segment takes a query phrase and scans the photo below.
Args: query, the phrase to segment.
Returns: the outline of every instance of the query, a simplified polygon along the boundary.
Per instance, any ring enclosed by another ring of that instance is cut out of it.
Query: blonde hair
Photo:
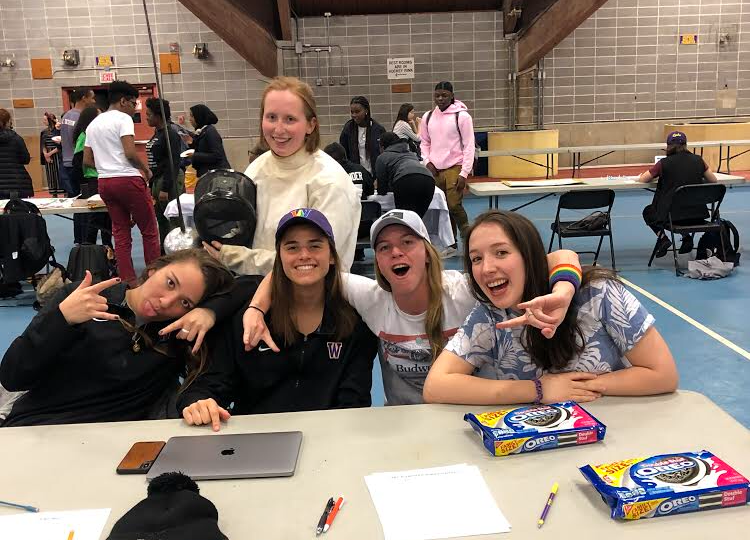
[[[262,125],[265,112],[265,100],[268,94],[272,91],[289,91],[302,100],[305,117],[309,123],[314,121],[314,129],[305,139],[305,149],[310,153],[316,152],[320,145],[320,125],[318,119],[316,102],[311,87],[307,84],[294,77],[279,76],[274,78],[264,90],[261,101],[260,116],[260,139],[257,146],[265,152],[270,149],[262,131]]]
[[[426,268],[429,293],[428,307],[425,313],[425,333],[430,344],[432,363],[435,360],[445,346],[447,341],[443,332],[443,323],[444,315],[442,303],[443,288],[442,283],[442,261],[440,255],[431,243],[422,239],[426,252]],[[376,262],[375,267],[375,274],[378,284],[385,290],[392,293],[391,285],[382,274]]]

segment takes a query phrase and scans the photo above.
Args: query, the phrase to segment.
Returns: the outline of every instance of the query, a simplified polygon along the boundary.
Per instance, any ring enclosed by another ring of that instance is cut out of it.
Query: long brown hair
[[[473,276],[469,247],[471,235],[480,224],[490,223],[500,226],[519,252],[524,262],[525,280],[522,302],[550,293],[548,264],[545,249],[538,231],[532,222],[518,213],[498,210],[490,210],[478,216],[468,229],[465,238],[464,266],[469,275],[473,295],[481,302],[492,305]],[[577,310],[571,306],[551,339],[545,338],[537,328],[530,326],[524,328],[521,335],[521,343],[524,349],[536,364],[546,370],[552,369],[559,370],[565,368],[571,359],[583,352],[584,344],[583,335],[577,321]],[[617,279],[616,274],[610,270],[598,267],[586,267],[583,273],[582,286],[596,279]]]
[[[433,362],[442,351],[447,342],[443,329],[444,312],[442,302],[443,287],[442,280],[442,261],[440,255],[431,243],[422,239],[426,252],[426,267],[429,296],[428,308],[425,313],[425,333],[430,344],[431,358]],[[392,293],[391,285],[382,274],[376,262],[375,267],[375,273],[376,279],[381,288]]]
[[[294,303],[293,284],[284,271],[280,254],[282,236],[276,243],[276,254],[272,274],[272,293],[273,303],[270,313],[271,326],[274,333],[283,337],[286,346],[292,345],[298,339],[298,332],[294,320]],[[333,263],[324,279],[325,295],[325,303],[333,317],[335,329],[335,340],[340,341],[351,335],[357,323],[357,314],[344,296],[340,269],[341,263],[333,241],[326,235]],[[314,225],[297,224],[289,226],[284,236],[290,231],[297,227]]]
[[[212,257],[204,249],[185,249],[157,258],[149,264],[140,276],[139,283],[144,284],[153,273],[171,264],[187,262],[192,262],[200,269],[204,279],[205,289],[199,302],[211,297],[229,292],[234,284],[234,279],[231,273],[223,264]],[[183,355],[186,359],[186,374],[180,392],[184,391],[206,368],[208,361],[208,354],[205,342],[201,346],[197,355],[192,353],[192,344],[181,340],[177,345],[184,348]],[[135,326],[120,318],[121,322],[127,331],[137,334],[145,347],[152,348],[160,352],[165,353],[154,341],[147,332]]]
[[[283,91],[288,90],[301,99],[303,106],[305,117],[309,123],[314,120],[314,129],[305,139],[305,149],[310,153],[316,152],[320,145],[320,124],[318,119],[316,102],[311,87],[307,84],[294,77],[279,76],[274,78],[264,90],[261,101],[260,116],[260,137],[258,145],[255,147],[265,152],[270,149],[264,136],[262,127],[265,110],[265,99],[269,92],[274,91]]]

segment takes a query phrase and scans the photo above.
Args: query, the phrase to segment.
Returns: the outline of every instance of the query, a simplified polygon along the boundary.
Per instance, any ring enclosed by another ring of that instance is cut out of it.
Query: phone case
[[[146,474],[149,470],[165,445],[165,441],[154,441],[150,442],[135,442],[117,467],[116,472],[119,474]]]

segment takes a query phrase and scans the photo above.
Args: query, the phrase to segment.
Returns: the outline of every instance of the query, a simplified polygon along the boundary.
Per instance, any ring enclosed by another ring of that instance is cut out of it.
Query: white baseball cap
[[[397,224],[405,226],[410,229],[417,235],[430,243],[430,238],[427,229],[419,215],[410,210],[394,209],[384,214],[373,223],[370,232],[370,238],[371,246],[374,250],[377,238],[381,231],[387,226]]]

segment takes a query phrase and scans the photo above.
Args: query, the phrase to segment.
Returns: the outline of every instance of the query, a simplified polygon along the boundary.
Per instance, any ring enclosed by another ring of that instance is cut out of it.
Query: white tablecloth
[[[450,222],[450,217],[444,192],[440,188],[436,187],[433,197],[428,209],[423,218],[423,220],[429,233],[432,244],[439,248],[444,248],[454,244],[455,241]],[[394,197],[392,192],[385,195],[372,195],[367,199],[380,202],[382,211],[386,212],[394,208]]]

